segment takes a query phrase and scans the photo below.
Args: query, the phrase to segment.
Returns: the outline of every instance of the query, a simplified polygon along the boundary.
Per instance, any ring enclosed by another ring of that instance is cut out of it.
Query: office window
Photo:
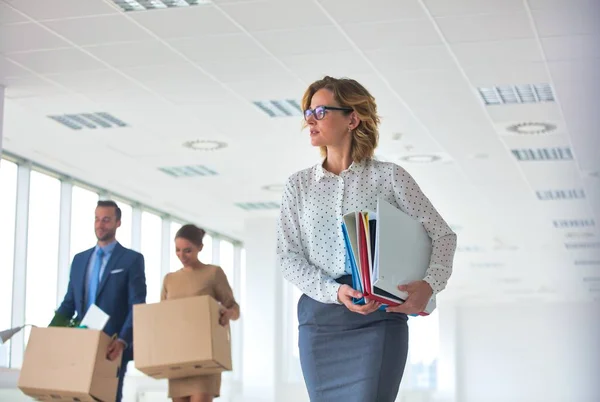
[[[229,284],[233,289],[234,271],[234,246],[231,242],[224,240],[220,240],[219,245],[219,264],[225,273],[227,277]]]
[[[121,221],[121,226],[117,229],[117,233],[116,237],[121,245],[127,248],[131,248],[132,232],[132,222],[133,216],[132,209],[131,205],[125,203],[121,201],[115,200],[122,212]]]
[[[30,192],[27,254],[25,320],[27,324],[46,326],[52,318],[56,307],[58,267],[58,240],[60,213],[60,195],[61,185],[59,180],[39,172],[32,171],[30,178]]]
[[[408,322],[409,328],[409,353],[407,365],[411,365],[408,371],[412,374],[407,379],[405,386],[408,388],[434,390],[437,388],[437,364],[439,353],[439,321],[438,310],[434,310],[432,314],[426,317],[411,317]]]
[[[202,250],[199,254],[199,260],[204,263],[207,264],[212,264],[213,260],[213,245],[212,238],[210,235],[206,234],[203,239],[203,248]]]
[[[72,190],[71,218],[70,251],[70,262],[75,255],[94,246],[97,242],[94,226],[95,209],[98,201],[98,194],[75,185]]]
[[[149,212],[142,212],[141,227],[141,253],[144,255],[147,290],[147,303],[159,302],[162,284],[161,269],[161,244],[162,218]]]
[[[0,160],[0,223],[0,264],[0,331],[11,327],[12,297],[14,254],[14,246],[17,180],[17,165],[6,160]],[[3,353],[7,348],[0,345],[0,366],[8,366],[8,353]]]
[[[176,254],[176,249],[174,240],[176,235],[177,231],[181,228],[182,224],[175,222],[171,222],[170,231],[169,246],[170,260],[169,271],[174,272],[183,267]]]

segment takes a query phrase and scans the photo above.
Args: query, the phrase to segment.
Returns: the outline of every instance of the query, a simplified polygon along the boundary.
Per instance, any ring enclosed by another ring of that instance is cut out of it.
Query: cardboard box
[[[229,326],[223,327],[219,323],[221,305],[210,296],[196,296],[194,297],[164,301],[159,303],[135,305],[133,309],[134,335],[133,343],[135,367],[149,376],[155,378],[178,378],[218,373],[232,369],[230,332]]]
[[[35,399],[43,401],[102,401],[109,402],[115,401],[118,383],[118,374],[121,358],[111,361],[106,358],[106,350],[112,339],[101,331],[87,329],[54,327],[46,328],[39,328],[33,327],[31,331],[18,381],[18,386],[23,393]]]

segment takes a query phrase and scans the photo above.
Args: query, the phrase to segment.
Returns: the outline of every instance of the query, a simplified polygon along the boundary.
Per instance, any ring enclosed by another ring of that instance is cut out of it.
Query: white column
[[[132,205],[132,228],[131,249],[136,251],[141,252],[141,237],[142,211],[139,205]]]
[[[438,385],[436,401],[452,402],[458,400],[456,395],[457,381],[457,364],[459,364],[457,346],[457,308],[455,304],[448,302],[442,303],[438,302],[439,336],[440,340],[437,373],[437,383]]]
[[[168,218],[162,218],[161,243],[161,284],[163,279],[170,271],[170,255],[171,247],[173,247],[170,230],[171,230],[171,220]]]
[[[16,219],[14,252],[13,285],[12,327],[20,326],[25,324],[26,285],[27,249],[29,206],[30,180],[30,164],[26,165],[19,165],[18,169]],[[23,360],[24,346],[24,331],[21,331],[11,338],[10,353],[11,367],[20,368]]]
[[[2,151],[3,147],[2,146],[3,129],[4,121],[4,96],[5,88],[2,86],[0,86],[0,156],[2,155]]]
[[[277,270],[275,249],[276,241],[276,222],[274,218],[264,218],[248,219],[245,225],[244,242],[246,253],[245,300],[246,305],[242,305],[244,342],[243,347],[242,363],[243,389],[244,401],[255,402],[277,401],[278,373],[280,367],[281,339],[281,318],[282,314],[281,287],[281,276]]]
[[[60,216],[59,237],[58,271],[57,286],[57,299],[56,306],[60,305],[66,293],[68,285],[70,269],[70,242],[71,222],[72,200],[72,183],[66,180],[61,182]]]

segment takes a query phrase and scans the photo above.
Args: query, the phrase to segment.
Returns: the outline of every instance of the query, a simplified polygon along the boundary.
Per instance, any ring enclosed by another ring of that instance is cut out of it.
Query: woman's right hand
[[[357,305],[353,303],[352,298],[361,298],[362,294],[358,291],[347,285],[343,284],[339,287],[337,295],[338,301],[343,304],[351,311],[361,314],[366,315],[371,313],[377,310],[381,305],[381,303],[372,300],[367,302],[365,305]]]

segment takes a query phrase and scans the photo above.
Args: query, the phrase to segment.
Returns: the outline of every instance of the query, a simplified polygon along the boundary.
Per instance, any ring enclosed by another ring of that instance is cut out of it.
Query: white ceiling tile
[[[4,3],[0,3],[0,24],[7,24],[14,23],[27,22],[30,20],[21,14],[10,6]]]
[[[516,39],[534,38],[534,34],[529,19],[525,13],[516,13],[512,14],[501,14],[483,15],[461,16],[436,18],[436,22],[441,30],[448,43],[467,42],[498,41]]]
[[[455,0],[451,1],[443,0],[424,0],[425,5],[432,15],[436,17],[469,15],[482,14],[491,14],[504,13],[521,12],[525,11],[522,0],[504,0],[500,1],[494,0]]]
[[[469,85],[456,68],[449,68],[442,70],[427,70],[405,71],[395,76],[389,76],[388,79],[391,85],[401,97],[419,94],[426,97],[430,97],[434,95],[442,99],[451,94],[464,93],[469,91]]]
[[[172,8],[161,10],[156,10],[141,12],[133,12],[128,14],[132,18],[162,38],[173,38],[192,37],[204,35],[211,35],[235,33],[241,32],[233,23],[214,7],[210,5],[200,5],[192,7]]]
[[[69,46],[69,44],[57,36],[45,29],[33,23],[22,23],[24,24],[0,25],[0,53],[5,53],[37,50],[63,48]]]
[[[453,43],[451,49],[457,58],[460,64],[465,66],[489,64],[523,62],[543,62],[544,58],[537,40],[533,39],[519,39],[513,40],[490,42]]]
[[[586,9],[592,9],[593,7],[597,7],[597,0],[527,0],[527,3],[532,10],[558,10],[579,9],[577,10]]]
[[[600,46],[598,42],[600,38],[596,36],[588,35],[579,35],[577,36],[568,36],[546,37],[540,38],[546,58],[550,62],[554,61],[573,60],[596,60],[600,59]]]
[[[136,24],[124,16],[120,15],[103,16],[62,20],[46,21],[43,24],[65,38],[80,46],[102,44],[108,43],[134,41],[152,39],[151,35]]]
[[[291,2],[273,0],[261,2],[243,3],[228,4],[220,6],[222,9],[248,31],[279,30],[287,30],[326,25],[330,25],[331,21],[325,15],[313,2]]]
[[[540,37],[568,35],[600,35],[600,26],[598,23],[598,18],[600,14],[600,7],[593,12],[573,8],[566,10],[541,10],[532,12],[536,28]]]
[[[367,5],[364,0],[322,0],[321,3],[330,15],[340,24],[368,22],[373,22],[397,20],[410,19],[425,19],[428,17],[417,0],[380,0],[375,2],[371,2]]]
[[[355,44],[365,51],[370,50],[385,49],[396,50],[400,47],[407,46],[420,46],[437,45],[442,44],[442,41],[432,24],[421,20],[407,20],[405,21],[380,23],[374,24],[351,24],[344,26],[344,29]]]
[[[49,1],[27,0],[5,0],[5,1],[34,19],[39,20],[68,18],[107,14],[115,14],[119,13],[118,7],[110,5],[110,2],[99,0],[55,0]]]
[[[499,64],[483,66],[473,66],[465,67],[465,71],[474,87],[487,87],[497,85],[539,84],[542,83],[549,83],[550,79],[544,63],[508,63],[504,64]]]
[[[296,99],[300,100],[306,88],[304,83],[294,80],[278,77],[268,78],[270,77],[261,77],[251,81],[243,81],[230,83],[229,87],[245,98],[251,101],[282,99]]]
[[[173,102],[180,104],[201,102],[215,99],[226,94],[225,89],[219,84],[190,64],[184,63],[179,64],[165,65],[123,69],[122,71],[149,89],[166,98]]]
[[[377,50],[365,52],[366,56],[371,60],[379,71],[386,75],[394,76],[398,71],[417,70],[436,68],[443,68],[446,66],[453,66],[454,62],[450,54],[445,46],[438,45],[436,46],[403,47],[396,50]]]
[[[144,66],[182,62],[184,60],[179,55],[167,46],[156,40],[151,41],[120,43],[85,47],[85,50],[102,60],[117,68],[122,68]]]
[[[353,48],[351,44],[335,26],[320,26],[319,27],[305,28],[295,30],[275,31],[265,31],[253,33],[253,36],[257,39],[272,53],[277,57],[280,57],[310,53],[325,53],[349,50]]]
[[[538,104],[513,104],[495,105],[487,106],[486,110],[492,121],[500,123],[500,122],[517,121],[521,122],[526,121],[533,121],[550,122],[555,120],[560,114],[560,109],[557,103],[551,102],[546,102]]]
[[[10,55],[11,59],[29,68],[38,73],[43,74],[62,73],[76,71],[86,71],[104,69],[104,65],[90,56],[79,50],[72,48],[68,49],[61,49],[44,51],[40,51],[24,53],[17,53]]]
[[[4,57],[0,55],[0,83],[2,83],[2,80],[7,77],[11,77],[28,76],[32,75],[32,73],[23,68]]]
[[[191,38],[175,39],[169,40],[169,44],[176,49],[181,52],[192,61],[237,61],[245,59],[265,57],[269,55],[246,34],[232,34],[230,35],[217,35],[203,36]]]
[[[238,63],[226,62],[203,62],[198,64],[209,73],[213,75],[219,80],[223,82],[230,82],[250,80],[258,77],[277,76],[282,78],[286,77],[293,79],[289,72],[272,57],[264,57],[266,58],[248,59],[243,60]]]
[[[355,51],[345,51],[343,52],[317,53],[306,53],[308,54],[281,57],[282,62],[303,79],[309,82],[319,79],[326,75],[337,77],[352,77],[356,74],[374,73],[371,67],[360,54]]]
[[[56,74],[46,75],[47,78],[75,92],[94,92],[115,91],[119,89],[125,89],[136,86],[133,82],[124,76],[112,70],[105,69],[105,70],[78,72],[71,72],[67,74]]]
[[[6,77],[2,83],[6,86],[6,90],[5,94],[8,99],[27,98],[38,97],[65,93],[66,91],[58,86],[35,75],[28,76],[22,76]]]

